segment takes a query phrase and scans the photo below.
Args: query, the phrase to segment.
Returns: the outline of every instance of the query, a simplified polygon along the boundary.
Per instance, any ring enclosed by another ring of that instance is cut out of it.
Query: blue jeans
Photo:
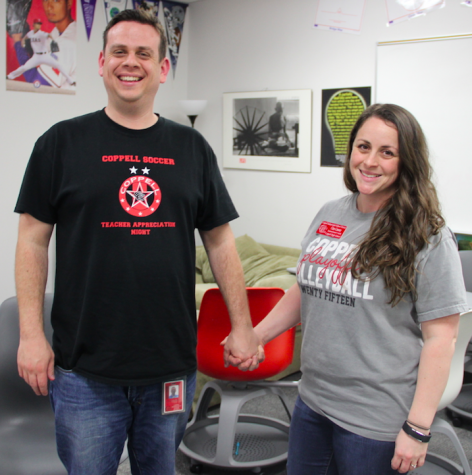
[[[50,383],[50,397],[56,420],[56,438],[59,457],[70,475],[116,475],[120,458],[127,438],[132,475],[173,475],[175,470],[175,454],[184,434],[195,390],[196,374],[187,377],[186,412],[162,415],[162,383],[144,386],[118,386],[100,383],[72,372],[56,367],[55,380]]]
[[[290,427],[287,475],[393,475],[399,473],[391,468],[391,461],[394,455],[395,443],[369,439],[352,433],[340,427],[325,417],[320,415],[312,410],[298,397],[296,402]]]

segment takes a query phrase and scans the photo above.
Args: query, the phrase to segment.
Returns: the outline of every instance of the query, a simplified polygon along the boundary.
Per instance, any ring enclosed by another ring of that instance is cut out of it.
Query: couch
[[[296,267],[298,258],[301,250],[287,247],[259,243],[246,234],[235,239],[236,247],[242,264],[246,286],[251,287],[279,287],[286,290],[296,283],[296,276],[286,269]],[[203,246],[196,246],[196,286],[195,293],[197,308],[199,310],[204,293],[209,289],[217,286],[211,270],[208,258]],[[272,379],[281,379],[300,370],[301,329],[297,327],[293,360],[291,365],[285,370]],[[198,372],[197,376],[196,399],[204,385],[211,378]]]
[[[246,286],[251,287],[279,287],[286,290],[296,282],[296,276],[286,270],[290,268],[296,267],[298,258],[301,250],[292,248],[280,246],[263,244],[257,242],[247,234],[239,237],[235,240],[238,253],[242,264]],[[195,293],[196,299],[197,309],[199,309],[204,292],[211,288],[217,287],[215,280],[211,270],[207,254],[202,246],[197,246],[196,251],[196,289]]]

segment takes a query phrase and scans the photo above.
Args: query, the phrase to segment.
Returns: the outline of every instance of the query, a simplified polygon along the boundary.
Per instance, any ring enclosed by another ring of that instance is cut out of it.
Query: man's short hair
[[[150,25],[156,30],[160,37],[159,52],[159,61],[165,58],[167,49],[167,38],[163,27],[156,17],[139,9],[136,10],[128,9],[120,12],[113,17],[109,22],[103,34],[103,51],[105,51],[108,37],[108,33],[111,28],[117,24],[124,21],[133,22],[137,22],[146,25]]]

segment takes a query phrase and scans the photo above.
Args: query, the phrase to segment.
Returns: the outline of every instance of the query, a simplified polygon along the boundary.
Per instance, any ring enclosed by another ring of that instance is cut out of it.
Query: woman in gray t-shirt
[[[290,475],[384,475],[408,472],[424,464],[433,419],[447,380],[461,313],[468,310],[459,257],[453,235],[442,218],[435,188],[431,181],[431,169],[426,141],[420,126],[409,112],[397,105],[377,104],[365,109],[351,132],[344,170],[344,181],[351,195],[326,204],[315,217],[302,243],[302,252],[297,270],[297,282],[256,330],[263,344],[297,323],[302,322],[302,382],[291,425],[287,468]]]

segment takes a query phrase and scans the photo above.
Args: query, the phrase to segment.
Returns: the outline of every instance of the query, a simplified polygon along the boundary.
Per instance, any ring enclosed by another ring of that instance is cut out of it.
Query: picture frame
[[[351,130],[360,115],[367,107],[371,105],[371,87],[353,87],[330,89],[322,89],[321,131],[321,144],[320,167],[344,167],[348,143]]]
[[[311,173],[312,92],[309,88],[301,90],[289,90],[223,93],[223,168],[288,172]]]

